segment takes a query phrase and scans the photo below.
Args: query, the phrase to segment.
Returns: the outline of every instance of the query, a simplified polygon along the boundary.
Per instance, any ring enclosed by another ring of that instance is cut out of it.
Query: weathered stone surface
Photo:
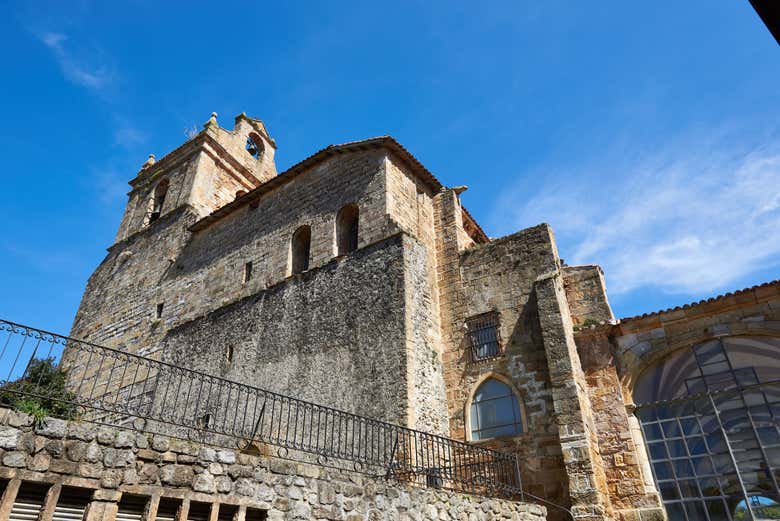
[[[35,425],[35,432],[40,435],[50,438],[61,438],[65,436],[67,426],[67,422],[65,420],[48,417]]]
[[[191,466],[177,465],[166,465],[162,467],[160,474],[160,479],[163,484],[175,487],[181,487],[190,486],[195,476],[194,471]]]

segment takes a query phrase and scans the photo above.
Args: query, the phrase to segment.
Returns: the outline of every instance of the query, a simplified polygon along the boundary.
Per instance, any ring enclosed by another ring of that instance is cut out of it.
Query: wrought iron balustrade
[[[511,498],[523,497],[517,456],[365,417],[147,358],[7,321],[0,320],[0,376],[0,403],[23,409],[32,402],[53,414],[68,417],[78,416],[83,420],[191,439],[218,446],[235,446],[240,450],[353,470],[369,474],[462,491]]]

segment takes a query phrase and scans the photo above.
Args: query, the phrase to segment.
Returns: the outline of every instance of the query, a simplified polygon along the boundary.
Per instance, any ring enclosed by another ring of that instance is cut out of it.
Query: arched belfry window
[[[358,246],[359,214],[359,207],[354,204],[350,204],[343,207],[338,213],[336,221],[336,231],[337,249],[338,255],[344,255],[356,250]]]
[[[156,221],[161,215],[167,193],[169,187],[169,183],[167,179],[162,179],[157,185],[154,190],[153,195],[150,201],[150,205],[148,219],[149,223]]]
[[[475,441],[498,437],[516,435],[523,432],[522,415],[518,399],[516,395],[508,385],[495,378],[488,378],[477,388],[472,399],[470,407],[470,419],[471,439]]]
[[[298,228],[293,234],[291,242],[291,269],[293,275],[308,270],[309,266],[310,247],[311,239],[311,229],[307,224]]]
[[[256,159],[260,159],[264,151],[262,139],[254,133],[248,136],[246,142],[245,149],[250,155]]]

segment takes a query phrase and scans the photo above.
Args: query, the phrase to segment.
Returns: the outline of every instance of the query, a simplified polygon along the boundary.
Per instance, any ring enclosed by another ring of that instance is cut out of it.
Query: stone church
[[[70,336],[368,417],[518,455],[524,488],[532,495],[569,508],[574,518],[637,521],[669,519],[701,520],[763,519],[780,498],[780,438],[775,413],[780,414],[780,389],[770,385],[780,377],[780,285],[777,281],[673,309],[615,320],[607,298],[604,274],[598,265],[566,266],[560,259],[551,227],[544,223],[501,238],[490,238],[460,201],[466,186],[446,187],[408,150],[389,135],[326,147],[278,174],[274,160],[277,145],[262,121],[240,114],[231,129],[221,127],[213,113],[201,132],[160,159],[150,156],[130,185],[129,198],[114,244],[87,284]],[[567,519],[565,513],[548,508],[549,519]]]

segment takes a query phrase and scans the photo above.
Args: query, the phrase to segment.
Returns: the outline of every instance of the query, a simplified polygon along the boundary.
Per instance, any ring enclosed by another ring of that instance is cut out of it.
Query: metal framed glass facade
[[[654,478],[671,521],[718,521],[780,519],[780,392],[780,339],[735,337],[709,341],[674,354],[641,375],[637,382],[634,397],[639,404],[636,413],[641,425]]]

